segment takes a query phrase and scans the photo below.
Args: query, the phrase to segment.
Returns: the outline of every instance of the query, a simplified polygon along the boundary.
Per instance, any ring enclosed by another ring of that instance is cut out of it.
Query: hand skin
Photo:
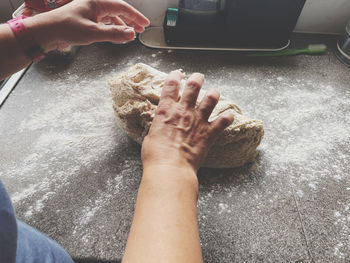
[[[44,52],[48,52],[56,49],[60,50],[72,45],[87,45],[96,42],[101,42],[106,41],[120,43],[131,41],[135,39],[135,31],[139,33],[144,31],[145,27],[150,24],[149,20],[138,11],[122,0],[75,0],[70,3],[57,9],[28,18],[24,19],[24,23],[38,44],[43,48]],[[8,24],[1,24],[0,29],[0,80],[1,80],[27,66],[31,63],[24,53],[17,41]],[[115,25],[106,25],[101,21],[112,20]]]
[[[148,135],[145,139],[142,146],[143,176],[138,194],[133,222],[131,228],[123,260],[124,263],[137,262],[203,262],[200,243],[197,218],[198,181],[196,173],[208,150],[223,130],[233,122],[233,115],[225,112],[214,121],[210,123],[208,119],[219,99],[219,93],[214,90],[209,90],[197,108],[196,101],[204,80],[204,75],[197,73],[193,74],[189,79],[181,99],[179,99],[179,88],[180,82],[183,77],[182,72],[174,71],[168,77],[165,83],[157,111]]]

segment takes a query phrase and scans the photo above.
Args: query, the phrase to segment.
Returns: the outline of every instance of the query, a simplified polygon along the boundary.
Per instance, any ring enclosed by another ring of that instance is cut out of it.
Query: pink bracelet
[[[45,57],[45,54],[43,50],[40,46],[41,45],[37,44],[30,32],[25,25],[24,26],[23,19],[27,17],[22,15],[20,16],[10,20],[7,22],[9,25],[14,34],[16,39],[22,48],[27,57],[31,60],[35,62],[39,61]]]

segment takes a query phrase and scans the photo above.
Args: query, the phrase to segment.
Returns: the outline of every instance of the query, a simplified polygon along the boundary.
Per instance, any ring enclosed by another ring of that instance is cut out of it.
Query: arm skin
[[[189,79],[181,99],[179,99],[179,90],[180,82],[183,76],[179,71],[171,72],[165,83],[157,110],[149,133],[144,140],[142,148],[143,176],[139,189],[134,216],[123,260],[124,263],[143,262],[203,262],[200,243],[197,219],[198,181],[196,173],[208,150],[223,130],[233,122],[233,115],[229,113],[224,113],[211,123],[207,121],[219,98],[219,93],[214,90],[209,90],[197,108],[196,103],[198,95],[204,81],[204,75],[197,73],[193,74]]]
[[[72,45],[87,45],[96,42],[110,41],[111,42],[122,43],[135,40],[135,32],[143,32],[145,28],[150,23],[148,19],[135,9],[125,2],[121,0],[75,0],[70,3],[57,9],[28,18],[24,19],[24,23],[35,40],[46,53],[53,50],[60,50]],[[27,66],[31,63],[22,50],[8,24],[2,24],[0,28],[0,80],[1,80]],[[115,23],[112,25],[106,25],[101,21],[111,20]]]
[[[0,80],[4,79],[8,76],[16,72],[29,65],[30,65],[31,61],[26,57],[21,48],[14,37],[13,33],[8,25],[2,24],[4,25],[0,25],[0,58],[1,56],[0,63]]]
[[[123,262],[202,262],[202,257],[199,236],[197,221],[197,211],[198,183],[195,171],[191,168],[162,166],[156,165],[145,167],[141,184],[139,190],[134,219],[128,242],[128,247]]]

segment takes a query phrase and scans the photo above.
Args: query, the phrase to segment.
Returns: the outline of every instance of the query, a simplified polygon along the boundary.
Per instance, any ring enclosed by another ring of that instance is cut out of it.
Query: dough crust
[[[128,136],[140,144],[142,144],[143,139],[147,134],[151,125],[159,100],[164,81],[168,74],[159,71],[147,65],[139,63],[132,67],[125,72],[113,78],[109,82],[114,102],[113,106],[116,114],[116,118],[119,125],[125,131]],[[242,115],[240,108],[228,99],[221,97],[217,106],[211,115],[210,120],[214,119],[223,112],[230,111],[234,114],[235,119],[233,124],[228,127],[218,139],[210,150],[206,159],[202,166],[206,167],[223,168],[239,167],[253,161],[257,155],[256,149],[262,140],[264,133],[263,123],[261,121],[250,119]],[[198,101],[200,101],[205,92],[201,91]],[[185,80],[183,80],[180,95],[184,87]]]

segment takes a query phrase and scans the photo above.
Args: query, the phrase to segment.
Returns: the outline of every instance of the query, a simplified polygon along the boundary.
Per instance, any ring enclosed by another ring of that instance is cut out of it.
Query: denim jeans
[[[42,233],[22,222],[16,219],[14,210],[9,197],[3,185],[0,180],[0,262],[15,263],[73,263],[73,261],[66,251],[57,243]]]

